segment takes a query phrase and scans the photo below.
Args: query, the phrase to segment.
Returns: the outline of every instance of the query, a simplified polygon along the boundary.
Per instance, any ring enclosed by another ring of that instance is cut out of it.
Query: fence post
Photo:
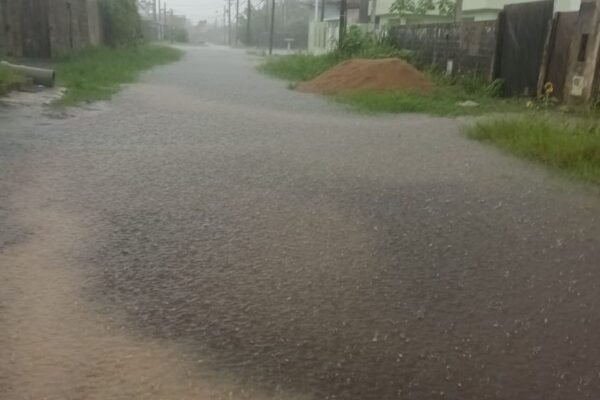
[[[537,85],[537,89],[536,93],[539,98],[543,93],[543,89],[545,82],[547,74],[550,57],[554,46],[557,24],[558,26],[558,15],[555,15],[552,19],[547,22],[548,26],[547,31],[540,67]]]

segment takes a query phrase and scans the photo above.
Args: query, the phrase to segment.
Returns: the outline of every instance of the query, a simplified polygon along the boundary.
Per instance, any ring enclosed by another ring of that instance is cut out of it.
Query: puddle
[[[202,361],[187,353],[185,348],[175,343],[167,343],[130,333],[119,321],[119,317],[107,318],[91,310],[82,298],[81,291],[86,282],[85,265],[78,265],[77,258],[83,244],[93,242],[80,221],[74,216],[59,210],[41,207],[37,190],[20,193],[15,200],[19,222],[35,233],[30,241],[5,248],[0,253],[0,368],[0,398],[5,400],[28,399],[43,400],[88,399],[265,399],[284,398],[279,394],[267,394],[242,385],[202,367]]]

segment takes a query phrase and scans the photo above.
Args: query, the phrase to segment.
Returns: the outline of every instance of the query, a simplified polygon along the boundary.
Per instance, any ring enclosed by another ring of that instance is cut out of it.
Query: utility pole
[[[270,27],[269,40],[269,55],[272,55],[273,46],[274,32],[275,12],[275,1],[277,0],[272,0],[271,19]]]
[[[231,45],[232,40],[231,39],[231,1],[233,0],[227,0],[228,4],[228,45]]]
[[[323,22],[325,18],[325,4],[326,0],[321,0],[321,10],[320,21]]]
[[[169,28],[167,22],[167,5],[166,1],[164,1],[163,6],[163,20],[165,32],[164,33],[164,38],[162,39],[168,39],[169,33]]]
[[[223,37],[224,41],[223,44],[227,44],[227,29],[226,18],[227,10],[225,4],[223,7],[223,32],[224,36]]]
[[[270,22],[269,13],[269,4],[268,0],[264,0],[265,18],[265,33],[269,31],[269,20]]]
[[[461,22],[462,18],[463,0],[456,0],[455,3],[455,22],[457,23]]]
[[[237,47],[239,43],[239,0],[236,0],[236,8],[235,27],[235,47]]]
[[[282,21],[282,28],[285,33],[285,31],[287,23],[287,14],[286,10],[287,10],[286,0],[282,0]]]
[[[153,0],[152,6],[153,20],[156,21],[157,21],[157,0]]]
[[[319,20],[319,0],[315,0],[315,6],[314,4],[315,9],[315,13],[314,18],[315,22],[318,22]],[[325,0],[321,0],[323,1]]]
[[[371,19],[370,17],[371,28],[374,32],[375,31],[376,21],[377,1],[378,0],[371,0]]]
[[[251,10],[252,6],[251,4],[251,0],[247,0],[247,11],[246,32],[246,45],[249,46],[251,45]]]
[[[347,0],[341,0],[340,5],[339,27],[339,33],[338,46],[341,46],[343,42],[345,36],[346,30],[347,5]]]
[[[161,21],[161,0],[158,0],[157,20],[158,24],[158,38],[159,40],[163,40],[163,29]]]

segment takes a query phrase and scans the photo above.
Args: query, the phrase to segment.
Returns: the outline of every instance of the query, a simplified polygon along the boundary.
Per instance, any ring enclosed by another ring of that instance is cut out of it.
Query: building
[[[340,0],[307,0],[305,4],[311,8],[311,15],[315,15],[315,19],[309,23],[308,40],[307,46],[310,53],[316,54],[320,54],[332,51],[337,45],[339,29]],[[369,4],[366,0],[347,0],[347,9],[346,18],[348,26],[354,25],[365,26],[369,20],[369,12],[366,6]],[[319,6],[315,14],[315,5]]]
[[[55,57],[91,46],[99,45],[102,40],[102,31],[98,0],[0,0],[0,55],[19,57],[44,58]]]
[[[339,11],[339,3],[334,0],[325,0],[325,18],[321,21],[310,22],[308,49],[310,53],[319,54],[331,51],[337,46]],[[401,15],[390,12],[394,0],[376,0],[375,24],[381,28],[400,25],[430,24],[454,22],[456,17],[440,15],[436,10],[423,14],[412,14]],[[514,4],[535,2],[537,0],[463,0],[462,14],[461,21],[495,21],[505,6]],[[580,9],[581,0],[554,0],[554,12],[576,12]],[[349,2],[348,25],[357,25],[367,29],[370,24],[362,22],[358,12],[359,2]],[[367,21],[371,20],[372,0],[369,1],[369,17]]]
[[[421,24],[453,21],[454,17],[443,16],[439,15],[436,11],[432,11],[424,15],[410,15],[400,16],[389,11],[395,0],[377,0],[376,7],[376,14],[378,23],[382,25]],[[500,12],[506,5],[530,2],[536,0],[463,0],[462,15],[462,20],[481,21],[488,21],[495,20]],[[554,12],[578,11],[582,0],[554,0]]]

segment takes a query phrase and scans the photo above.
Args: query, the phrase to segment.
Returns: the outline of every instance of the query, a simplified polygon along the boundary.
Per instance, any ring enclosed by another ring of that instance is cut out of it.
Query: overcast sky
[[[219,12],[219,15],[222,15],[223,7],[225,4],[225,0],[166,0],[168,9],[173,9],[175,14],[185,15],[190,19],[195,22],[199,20],[207,20],[212,23],[215,19],[216,13]]]

